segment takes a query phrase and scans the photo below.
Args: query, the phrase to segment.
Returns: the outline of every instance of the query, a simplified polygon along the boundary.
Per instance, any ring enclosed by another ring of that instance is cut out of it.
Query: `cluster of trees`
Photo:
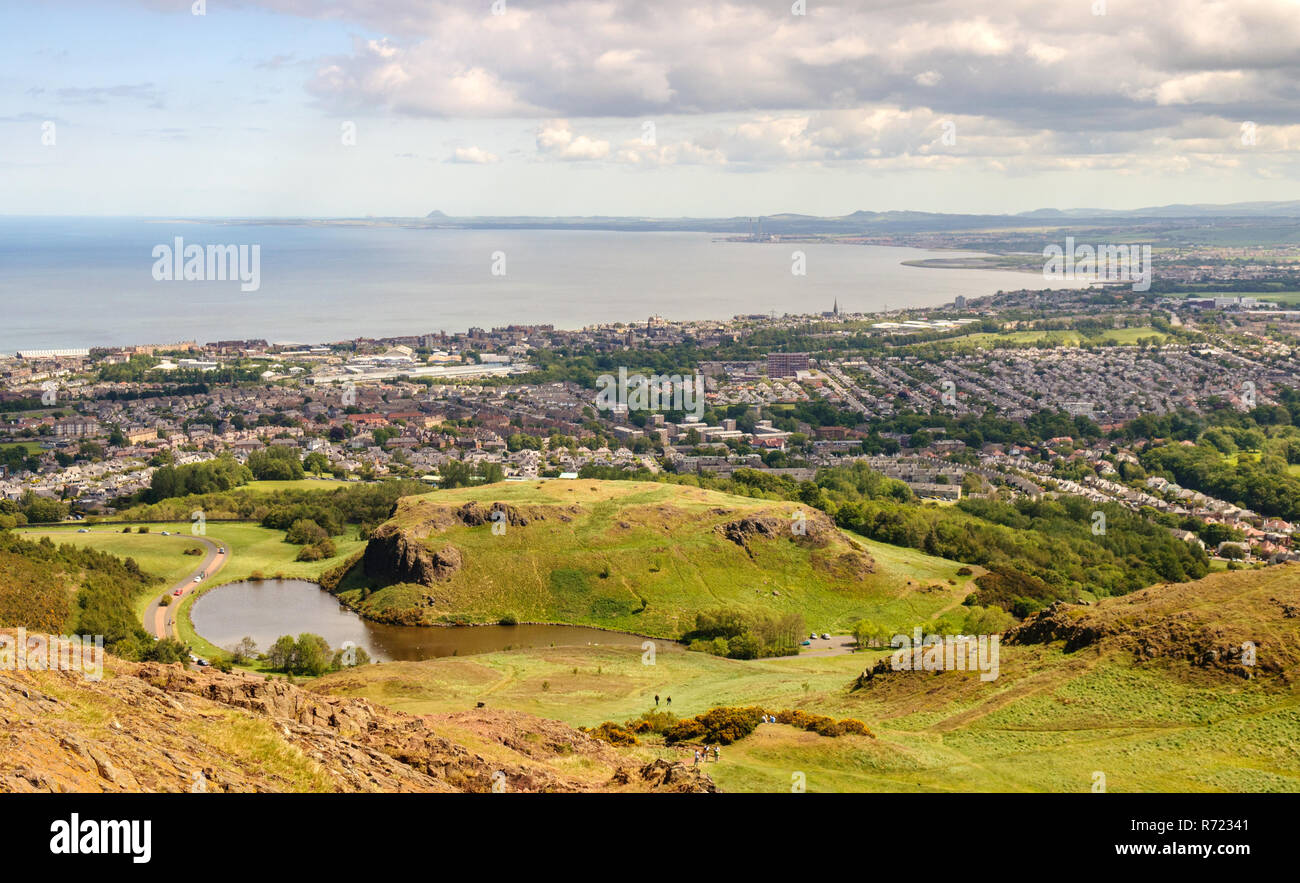
[[[297,519],[311,519],[333,536],[341,534],[347,525],[358,525],[365,531],[389,518],[398,497],[429,492],[429,487],[420,481],[392,479],[373,483],[357,483],[328,490],[284,489],[268,492],[249,493],[245,491],[211,493],[168,499],[152,504],[140,504],[122,509],[121,518],[127,521],[187,521],[194,509],[202,509],[208,520],[229,519],[252,520],[276,529],[287,530]]]
[[[297,447],[273,445],[251,453],[247,460],[247,467],[256,480],[298,480],[305,477],[305,471]]]
[[[300,561],[317,561],[333,557],[336,553],[336,547],[328,532],[312,519],[296,519],[290,526],[286,532],[285,542],[303,546],[296,558]]]
[[[1141,454],[1141,462],[1149,472],[1169,477],[1180,485],[1249,508],[1262,514],[1292,520],[1300,517],[1300,478],[1289,474],[1287,457],[1294,456],[1300,462],[1300,439],[1283,439],[1284,449],[1278,453],[1266,452],[1259,457],[1239,456],[1235,462],[1224,457],[1223,453],[1236,453],[1239,436],[1221,428],[1208,430],[1201,439],[1203,443],[1191,446],[1179,444],[1152,447]],[[1257,451],[1266,445],[1261,433],[1261,439],[1248,441]]]
[[[66,635],[102,636],[106,650],[129,660],[158,659],[165,661],[172,648],[158,645],[143,629],[133,607],[142,594],[155,590],[161,579],[142,571],[133,558],[125,559],[74,544],[55,544],[47,537],[33,542],[7,531],[0,531],[0,623]]]
[[[319,676],[328,672],[370,663],[370,657],[363,647],[354,647],[332,651],[327,641],[321,636],[310,633],[302,633],[295,638],[289,635],[281,635],[266,652],[265,659],[273,669],[297,676]],[[251,658],[255,652],[255,645],[246,637],[233,652],[246,659]]]
[[[28,491],[18,500],[0,500],[0,530],[8,529],[29,524],[58,523],[68,516],[71,507],[68,502],[41,496]]]
[[[213,460],[181,466],[163,465],[154,470],[149,488],[142,493],[141,497],[144,502],[155,503],[165,499],[198,494],[208,494],[226,491],[245,483],[253,477],[253,473],[226,453]]]
[[[987,635],[1000,634],[1015,624],[1015,617],[1000,606],[995,605],[983,606],[972,604],[945,613],[927,622],[914,624],[921,627],[924,634],[952,635]],[[879,620],[868,617],[855,622],[851,630],[859,647],[888,647],[893,637],[900,633],[911,636],[913,628],[892,629]]]
[[[683,637],[691,650],[737,659],[750,659],[796,654],[806,625],[801,614],[793,613],[779,615],[736,608],[717,608],[697,613],[694,628]]]
[[[445,489],[469,486],[473,484],[495,483],[504,480],[504,472],[501,466],[495,463],[481,462],[475,466],[459,461],[450,461],[438,468],[441,479],[439,487]]]
[[[1083,589],[1102,595],[1121,595],[1160,581],[1177,582],[1198,579],[1208,573],[1208,558],[1200,547],[1174,538],[1165,527],[1115,504],[1099,505],[1080,497],[1065,497],[1055,500],[1020,500],[1014,503],[968,498],[952,508],[905,506],[883,501],[848,503],[835,508],[835,520],[842,527],[883,542],[919,549],[929,554],[985,566],[993,573],[981,578],[979,603],[998,605],[1021,616],[1057,599],[1074,600]],[[1105,521],[1093,515],[1100,511]]]

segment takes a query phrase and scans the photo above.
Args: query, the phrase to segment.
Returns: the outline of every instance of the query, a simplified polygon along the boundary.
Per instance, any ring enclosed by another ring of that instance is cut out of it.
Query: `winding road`
[[[206,574],[205,580],[213,578],[229,557],[228,549],[223,553],[218,550],[223,547],[203,536],[178,534],[181,538],[203,544],[207,550],[203,561],[180,582],[169,587],[156,598],[150,601],[144,612],[144,627],[153,636],[160,639],[165,637],[178,638],[179,634],[176,628],[173,614],[182,599],[199,585],[193,579],[200,574]],[[166,606],[159,603],[165,597],[171,597],[172,601]],[[182,593],[179,597],[173,594],[178,590]]]

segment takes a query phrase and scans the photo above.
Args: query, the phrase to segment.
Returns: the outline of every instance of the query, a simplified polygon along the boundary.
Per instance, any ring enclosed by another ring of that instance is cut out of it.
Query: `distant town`
[[[874,471],[903,482],[919,499],[950,502],[972,495],[1039,496],[1065,494],[1165,514],[1176,534],[1204,546],[1205,524],[1223,526],[1209,552],[1235,558],[1296,559],[1290,520],[1191,488],[1142,468],[1144,451],[1167,440],[1167,418],[1278,406],[1280,390],[1300,388],[1300,312],[1252,296],[1137,295],[1120,287],[1064,291],[1021,291],[956,302],[943,309],[860,316],[832,308],[814,315],[743,315],[716,321],[673,322],[659,317],[568,331],[534,325],[305,345],[235,340],[59,350],[26,350],[0,360],[0,495],[14,515],[43,500],[63,519],[102,516],[142,498],[155,469],[229,457],[242,463],[263,448],[291,448],[317,478],[347,481],[407,478],[438,486],[451,462],[509,480],[668,471],[725,477],[749,469],[804,482],[822,468],[864,462]],[[704,415],[595,406],[595,376],[619,369],[700,377],[705,394]]]

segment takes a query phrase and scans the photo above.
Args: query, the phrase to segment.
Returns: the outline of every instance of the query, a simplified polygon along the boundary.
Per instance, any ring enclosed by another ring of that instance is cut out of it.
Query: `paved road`
[[[174,614],[184,595],[188,594],[200,585],[192,580],[201,573],[206,573],[205,580],[212,578],[224,564],[229,556],[229,552],[222,554],[218,552],[219,544],[202,536],[195,536],[183,533],[175,535],[180,539],[199,542],[208,549],[203,561],[180,582],[169,587],[149,603],[144,614],[144,627],[152,635],[157,638],[169,637],[178,638],[178,632],[174,623]],[[171,595],[173,601],[167,606],[163,606],[158,602],[163,598]],[[178,589],[182,592],[182,596],[174,596],[173,593]]]
[[[812,640],[810,646],[800,648],[799,658],[831,656],[853,653],[856,646],[854,635],[832,635],[828,641],[820,638]]]

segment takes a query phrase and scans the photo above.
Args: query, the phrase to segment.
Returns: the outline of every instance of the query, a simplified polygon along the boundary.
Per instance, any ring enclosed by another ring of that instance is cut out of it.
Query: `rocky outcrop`
[[[66,672],[2,671],[0,680],[0,792],[268,791],[407,792],[470,791],[715,790],[707,775],[691,784],[678,776],[643,776],[644,756],[619,751],[560,723],[521,713],[480,709],[448,715],[418,717],[376,706],[366,700],[313,693],[282,680],[186,669],[179,665],[139,664],[111,660],[101,681]],[[581,758],[581,774],[572,774],[574,757]],[[477,747],[473,751],[460,742],[462,733]]]
[[[833,543],[844,538],[829,517],[819,510],[810,509],[788,512],[783,510],[761,512],[742,516],[718,525],[715,530],[728,540],[743,548],[752,559],[756,554],[755,542],[787,540],[812,549],[814,565],[833,573],[838,577],[850,582],[863,579],[874,571],[874,560],[856,543],[847,539],[848,550],[838,553]],[[716,514],[730,514],[725,510],[714,509]],[[837,543],[841,549],[844,543]]]
[[[1006,632],[1005,645],[1059,644],[1067,651],[1127,652],[1137,663],[1182,662],[1194,669],[1243,678],[1288,677],[1300,664],[1295,641],[1282,636],[1300,637],[1296,619],[1287,612],[1300,600],[1300,570],[1290,564],[1248,574],[1216,574],[1194,583],[1153,586],[1123,597],[1107,598],[1090,605],[1055,602]]]
[[[748,549],[750,543],[757,539],[785,539],[816,547],[826,546],[839,532],[828,517],[818,509],[790,511],[768,511],[746,515],[718,525],[715,529],[730,541]]]
[[[448,543],[436,552],[431,551],[420,538],[392,523],[382,526],[373,532],[362,556],[362,565],[365,576],[373,580],[391,583],[413,583],[429,586],[454,574],[462,565],[461,553]]]

